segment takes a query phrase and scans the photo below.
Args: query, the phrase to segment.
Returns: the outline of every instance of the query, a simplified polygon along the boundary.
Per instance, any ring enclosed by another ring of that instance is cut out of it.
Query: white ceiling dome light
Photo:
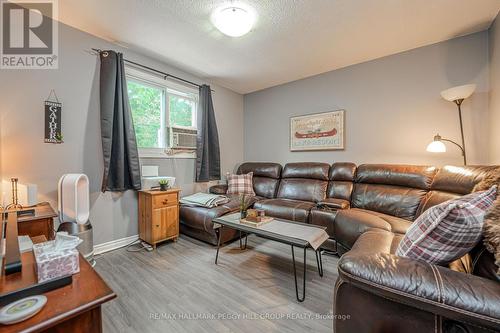
[[[226,35],[233,37],[239,37],[248,33],[254,25],[256,17],[255,11],[250,7],[246,5],[238,3],[231,3],[220,7],[215,10],[212,15],[212,22],[216,28]]]

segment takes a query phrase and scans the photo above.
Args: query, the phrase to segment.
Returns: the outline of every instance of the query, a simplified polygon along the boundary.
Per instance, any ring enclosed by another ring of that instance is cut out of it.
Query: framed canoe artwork
[[[334,111],[293,117],[290,118],[290,150],[293,151],[332,150],[343,150],[345,138],[345,110]]]

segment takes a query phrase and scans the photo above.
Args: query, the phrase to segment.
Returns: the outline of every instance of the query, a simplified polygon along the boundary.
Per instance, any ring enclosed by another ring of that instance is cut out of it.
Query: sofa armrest
[[[209,189],[209,193],[221,195],[225,195],[227,192],[228,186],[225,184],[219,184],[217,185],[211,186]]]
[[[484,327],[498,328],[500,324],[500,283],[472,275],[454,271],[447,268],[386,253],[368,254],[363,250],[357,252],[355,248],[343,256],[339,262],[339,271],[340,283],[346,282],[378,296],[454,320]]]
[[[338,209],[348,209],[350,206],[350,202],[346,200],[334,198],[326,198],[317,203],[317,207],[321,208]]]

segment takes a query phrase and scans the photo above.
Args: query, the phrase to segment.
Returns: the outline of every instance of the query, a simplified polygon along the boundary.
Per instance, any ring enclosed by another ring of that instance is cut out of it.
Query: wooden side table
[[[179,195],[180,189],[175,188],[166,191],[152,190],[147,190],[139,191],[139,234],[140,238],[151,245],[156,249],[156,244],[171,239],[176,241],[179,235]]]
[[[102,332],[102,320],[101,305],[113,299],[116,295],[99,275],[80,254],[80,272],[73,275],[72,284],[50,291],[44,294],[47,298],[47,303],[38,314],[22,322],[11,325],[0,325],[1,333],[28,332],[45,332],[55,333],[78,332]],[[0,275],[0,292],[6,293],[37,283],[37,276],[35,270],[35,259],[32,251],[22,253],[22,272],[9,275]],[[34,243],[44,241],[44,236],[32,237]]]
[[[54,239],[55,234],[53,217],[54,218],[58,216],[52,207],[48,203],[44,203],[33,207],[29,207],[35,209],[35,215],[27,215],[18,217],[18,235],[26,235],[32,237],[36,236],[43,235],[49,240]]]

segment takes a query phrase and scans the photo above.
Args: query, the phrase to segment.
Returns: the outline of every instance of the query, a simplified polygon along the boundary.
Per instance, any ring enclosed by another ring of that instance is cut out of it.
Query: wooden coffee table
[[[240,249],[246,249],[248,235],[253,234],[266,239],[289,245],[291,246],[291,250],[295,285],[296,297],[299,302],[304,302],[306,291],[306,250],[309,248],[313,249],[308,241],[295,237],[291,237],[279,232],[271,232],[260,227],[256,227],[246,224],[240,223],[240,213],[233,213],[213,219],[214,225],[217,234],[218,240],[215,262],[216,266],[218,261],[222,228],[226,227],[240,231]],[[299,296],[296,265],[295,254],[294,247],[302,248],[303,252],[303,272],[302,297]],[[319,233],[326,233],[326,227],[319,226],[291,221],[282,219],[275,219],[276,221],[289,223],[297,225],[303,228],[310,228],[307,232],[316,231]],[[320,248],[318,247],[315,252],[319,276],[323,277],[323,268]],[[241,234],[244,233],[245,241],[244,247],[242,244]]]

